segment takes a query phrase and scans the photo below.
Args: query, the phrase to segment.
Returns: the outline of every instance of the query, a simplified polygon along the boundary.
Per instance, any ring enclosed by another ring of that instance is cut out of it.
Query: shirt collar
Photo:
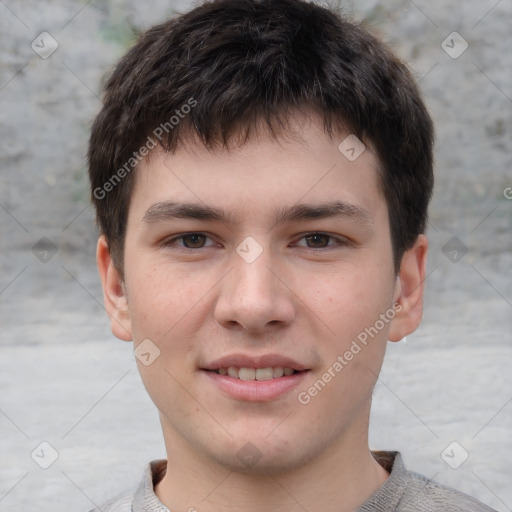
[[[170,512],[168,508],[161,503],[154,491],[154,487],[165,475],[167,460],[157,460],[149,463],[146,467],[141,481],[134,495],[132,507],[132,512]]]
[[[407,471],[405,467],[400,452],[395,452],[375,451],[371,453],[383,468],[387,470],[390,474],[386,481],[366,502],[356,509],[356,512],[394,511],[403,496],[407,486]]]
[[[406,471],[402,458],[399,452],[374,451],[373,456],[390,474],[386,482],[365,503],[358,508],[356,512],[373,512],[376,510],[395,510],[396,506],[403,495],[406,485],[406,479],[404,478]],[[132,506],[132,512],[170,512],[170,510],[160,502],[154,491],[155,485],[159,483],[165,474],[167,461],[165,460],[156,460],[147,465],[144,472],[143,477],[134,495]]]

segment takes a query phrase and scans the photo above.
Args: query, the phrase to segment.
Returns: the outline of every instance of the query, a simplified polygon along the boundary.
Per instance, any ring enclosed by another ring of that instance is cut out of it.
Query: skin
[[[147,338],[159,348],[161,354],[148,367],[137,361],[143,382],[160,413],[168,459],[167,474],[156,487],[157,497],[173,511],[253,511],[354,510],[384,484],[388,474],[373,458],[368,445],[368,427],[371,397],[388,341],[400,341],[420,324],[428,242],[423,234],[403,257],[399,276],[394,274],[387,206],[378,184],[377,159],[369,147],[352,163],[337,148],[348,132],[329,139],[317,119],[296,116],[289,136],[275,140],[262,130],[244,145],[210,151],[192,137],[172,155],[155,153],[138,168],[130,205],[125,244],[123,277],[116,269],[103,236],[98,243],[97,259],[113,333],[122,340],[133,340],[136,347]],[[255,354],[278,353],[295,359],[310,368],[299,387],[274,400],[254,402],[236,400],[222,393],[200,368],[214,359],[234,353]],[[350,346],[358,334],[371,326],[397,302],[394,318],[307,404],[300,403],[296,396],[316,382]],[[286,222],[275,226],[274,212],[301,203],[312,205],[341,200],[366,211],[366,219],[350,215]],[[170,201],[212,206],[229,212],[233,225],[216,220],[184,219],[146,213],[156,204]],[[263,250],[255,262],[247,263],[235,250],[246,237],[254,238]],[[260,459],[248,467],[236,454],[249,442],[256,447]],[[189,232],[204,233],[206,237],[170,240]],[[306,237],[319,232],[330,236]]]

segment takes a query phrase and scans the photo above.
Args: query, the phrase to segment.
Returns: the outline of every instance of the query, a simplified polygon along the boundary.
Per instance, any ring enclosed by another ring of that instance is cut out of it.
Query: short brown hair
[[[433,189],[433,126],[416,84],[406,66],[366,29],[330,10],[302,0],[214,0],[148,30],[120,61],[107,82],[103,107],[93,124],[88,154],[92,196],[100,229],[106,237],[116,267],[122,273],[124,239],[134,171],[154,144],[172,153],[183,138],[193,132],[209,147],[228,144],[233,137],[242,135],[246,141],[257,124],[266,121],[271,133],[284,126],[291,113],[313,110],[322,119],[326,132],[332,135],[336,129],[348,129],[377,152],[380,165],[380,182],[388,209],[395,267],[398,272],[402,255],[425,229],[428,205]]]

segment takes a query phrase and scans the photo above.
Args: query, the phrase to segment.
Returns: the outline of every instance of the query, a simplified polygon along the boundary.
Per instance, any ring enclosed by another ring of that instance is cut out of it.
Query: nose
[[[251,331],[262,331],[266,329],[289,325],[295,317],[296,313],[293,299],[294,295],[286,282],[286,277],[278,268],[271,258],[267,256],[268,251],[263,251],[256,261],[249,263],[235,253],[233,257],[233,268],[220,283],[220,290],[214,310],[215,320],[225,328],[241,328]]]

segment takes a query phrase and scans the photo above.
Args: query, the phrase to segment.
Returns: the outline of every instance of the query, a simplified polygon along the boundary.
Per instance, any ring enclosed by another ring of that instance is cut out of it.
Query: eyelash
[[[187,247],[183,245],[177,246],[178,241],[184,241],[188,237],[195,236],[202,236],[208,239],[212,239],[204,233],[200,232],[188,232],[172,238],[164,240],[162,244],[163,247],[170,247],[174,246],[187,251],[193,251],[203,249],[210,246],[205,246],[194,248]],[[306,239],[316,236],[326,237],[330,240],[334,240],[336,243],[328,245],[324,247],[306,247],[304,248],[315,250],[324,250],[336,246],[348,246],[349,241],[340,237],[335,237],[326,233],[320,232],[312,232],[306,234],[299,238],[299,240]]]

